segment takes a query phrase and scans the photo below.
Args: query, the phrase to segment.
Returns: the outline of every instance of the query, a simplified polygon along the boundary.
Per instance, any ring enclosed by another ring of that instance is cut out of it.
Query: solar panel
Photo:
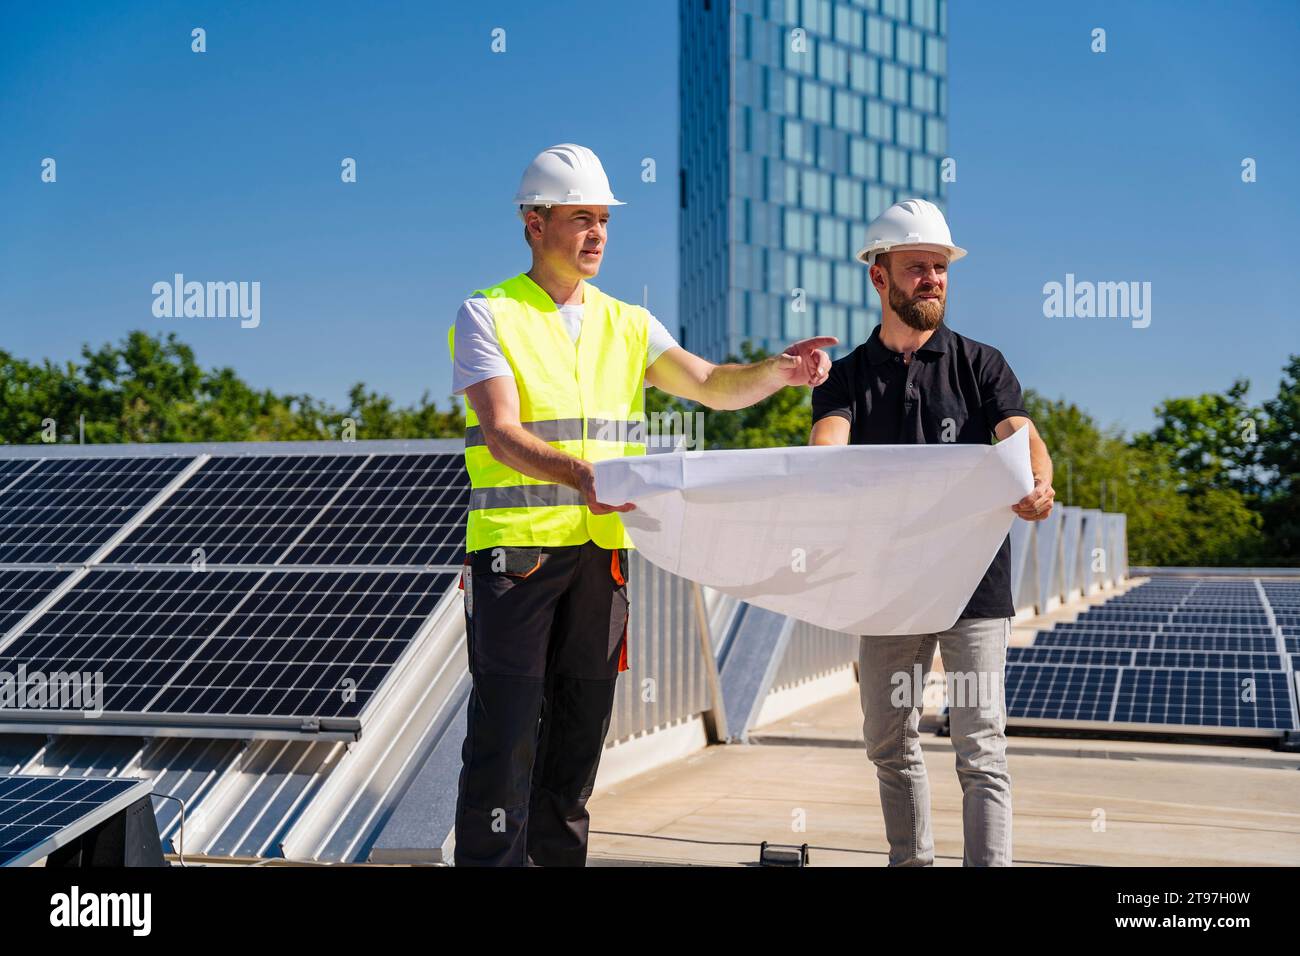
[[[1210,624],[1167,624],[1163,625],[1111,623],[1067,622],[1057,624],[1054,630],[1081,633],[1114,634],[1197,634],[1211,632],[1222,634],[1249,636],[1272,635],[1272,628],[1265,626]]]
[[[192,564],[201,553],[206,565],[273,564],[360,468],[366,456],[268,455],[260,456],[213,456],[105,558],[105,564]]]
[[[1158,634],[1153,637],[1151,648],[1160,650],[1203,651],[1230,651],[1264,653],[1276,650],[1276,640],[1272,637],[1223,634]]]
[[[1253,635],[1267,635],[1272,633],[1272,629],[1265,624],[1261,625],[1237,624],[1174,623],[1166,625],[1160,629],[1162,633],[1168,633],[1175,634],[1179,633],[1192,634],[1212,632],[1219,634],[1238,635],[1248,636]]]
[[[1114,721],[1176,725],[1196,725],[1208,727],[1283,730],[1294,727],[1286,674],[1282,671],[1208,670],[1183,671],[1174,669],[1134,668],[1125,670],[1116,702]],[[1248,681],[1254,700],[1244,700],[1248,690]]]
[[[223,567],[257,565],[308,566],[341,565],[454,567],[464,558],[464,515],[468,504],[469,485],[460,454],[225,456],[211,459],[105,559],[107,565],[189,565],[201,556],[206,565]]]
[[[1133,652],[1126,650],[1116,650],[1087,647],[1028,646],[1008,648],[1008,663],[1071,664],[1082,664],[1117,666],[1131,664]]]
[[[187,457],[155,457],[151,458],[77,458],[41,459],[37,467],[14,480],[0,496],[0,563],[78,563],[86,560],[193,460]]]
[[[0,570],[0,641],[6,636],[11,627],[18,623],[26,614],[68,577],[68,572],[48,570]]]
[[[0,866],[25,866],[37,862],[149,794],[152,787],[151,781],[125,778],[80,778],[16,775],[0,776]]]
[[[1161,667],[1182,669],[1283,670],[1283,659],[1276,653],[1189,651],[1106,649],[1090,646],[1036,645],[1010,648],[1008,652],[1008,662],[1055,664],[1087,664],[1097,666],[1134,666]]]
[[[142,571],[95,568],[0,654],[0,667],[102,674],[104,715],[128,721],[181,726],[211,718],[252,727],[290,727],[310,720],[337,721],[333,729],[357,730],[359,716],[457,576],[451,572],[308,571]],[[5,716],[37,721],[43,715],[7,710]]]
[[[1043,718],[1064,720],[1106,721],[1109,717],[1115,685],[1120,672],[1118,668],[1062,665],[1008,664],[1006,674],[1006,698],[1008,717]]]
[[[1135,651],[1133,664],[1137,666],[1169,667],[1187,670],[1197,669],[1262,670],[1281,670],[1283,665],[1281,657],[1275,653],[1257,653],[1234,651],[1180,651],[1156,650],[1156,651]]]
[[[1069,646],[1076,647],[1082,645],[1107,648],[1152,648],[1152,636],[1147,634],[1129,633],[1095,634],[1082,638],[1075,632],[1053,631],[1039,633],[1033,646]]]
[[[1039,631],[1033,646],[1059,646],[1156,649],[1161,650],[1242,652],[1265,653],[1276,651],[1276,639],[1265,632],[1235,633],[1173,633],[1145,631],[1118,631],[1069,628],[1059,624],[1052,631]]]
[[[1157,624],[1167,622],[1171,616],[1167,613],[1159,612],[1117,610],[1109,611],[1102,609],[1093,609],[1080,614],[1078,620],[1082,622],[1120,622],[1134,624]]]
[[[458,566],[464,557],[464,521],[469,498],[469,483],[460,454],[416,455],[377,455],[366,463],[357,476],[286,555],[284,565],[393,565]]]

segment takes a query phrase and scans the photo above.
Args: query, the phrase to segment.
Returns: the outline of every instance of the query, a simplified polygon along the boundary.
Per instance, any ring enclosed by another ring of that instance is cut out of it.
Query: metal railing
[[[715,653],[721,636],[718,632],[735,608],[736,600],[705,588],[697,605],[693,583],[655,567],[632,550],[628,590],[630,602],[628,670],[619,684],[607,741],[624,740],[693,718],[715,707],[709,685],[710,664],[704,656],[701,628],[707,627]],[[1064,603],[1109,588],[1128,577],[1125,515],[1059,505],[1048,519],[1041,522],[1014,521],[1011,532],[1011,577],[1014,605],[1019,614],[1045,613]],[[832,672],[856,660],[859,638],[797,621],[773,673],[770,691],[780,690]]]
[[[833,672],[857,660],[860,641],[858,636],[823,628],[801,621],[796,621],[789,641],[774,676],[771,691],[781,690]]]
[[[1069,506],[1057,506],[1048,518],[1038,522],[1014,521],[1011,531],[1011,581],[1014,607],[1020,616],[1046,613],[1063,604],[1111,587],[1129,576],[1125,514]]]
[[[689,581],[655,567],[634,550],[630,552],[628,593],[630,602],[628,630],[628,671],[624,673],[617,690],[608,741],[621,740],[694,717],[711,708],[706,661],[703,656],[692,585]]]

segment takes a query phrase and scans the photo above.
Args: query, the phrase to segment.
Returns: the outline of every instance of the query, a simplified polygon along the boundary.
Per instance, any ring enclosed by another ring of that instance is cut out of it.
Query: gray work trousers
[[[964,866],[1006,866],[1012,863],[1012,811],[1010,781],[1006,757],[1004,676],[1010,629],[1010,618],[965,618],[944,632],[901,636],[862,636],[859,661],[860,693],[864,716],[863,730],[869,758],[876,767],[891,866],[932,866],[934,858],[929,787],[918,731],[922,704],[921,691],[937,641],[947,677],[951,739],[956,753],[956,768],[963,794]]]

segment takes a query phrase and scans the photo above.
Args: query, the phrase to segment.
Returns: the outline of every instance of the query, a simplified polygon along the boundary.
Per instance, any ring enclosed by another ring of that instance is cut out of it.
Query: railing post
[[[709,691],[710,709],[702,714],[708,739],[713,743],[721,743],[727,741],[727,721],[716,659],[713,648],[708,618],[700,584],[694,581],[690,581],[698,637]]]

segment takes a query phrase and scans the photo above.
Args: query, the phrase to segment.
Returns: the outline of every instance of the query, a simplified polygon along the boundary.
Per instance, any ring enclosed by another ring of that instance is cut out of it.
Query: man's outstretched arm
[[[736,410],[755,404],[785,386],[817,386],[826,380],[831,361],[824,349],[839,343],[835,337],[825,336],[803,340],[788,347],[783,353],[749,364],[714,364],[680,347],[669,348],[646,370],[646,382],[664,391],[717,410]]]

